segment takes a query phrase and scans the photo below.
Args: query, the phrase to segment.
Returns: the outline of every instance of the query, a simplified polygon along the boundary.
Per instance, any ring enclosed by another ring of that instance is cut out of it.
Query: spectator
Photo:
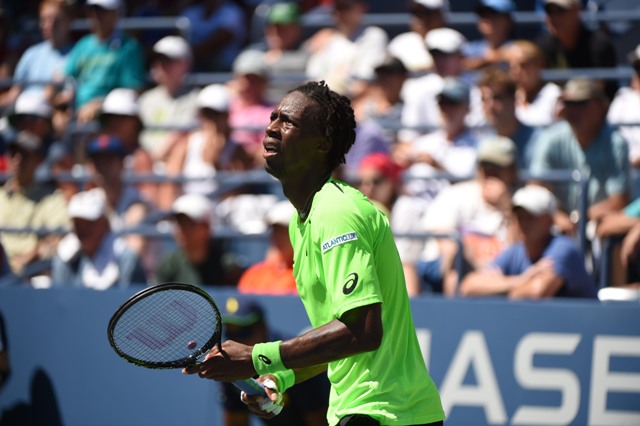
[[[555,297],[596,298],[596,285],[590,274],[586,271],[582,255],[573,240],[565,236],[557,236],[552,233],[556,203],[552,193],[543,187],[530,185],[517,191],[513,197],[513,211],[522,240],[512,245],[498,255],[489,268],[468,274],[461,283],[460,294],[466,296],[480,296],[505,295],[513,299],[539,299]]]
[[[41,229],[62,229],[71,227],[66,210],[66,203],[62,194],[51,185],[39,182],[35,178],[36,169],[41,165],[44,159],[43,144],[42,140],[33,134],[23,131],[8,140],[9,162],[9,173],[11,177],[0,190],[0,227]],[[59,237],[51,235],[40,237],[34,232],[27,231],[19,233],[2,233],[0,236],[12,269],[18,276],[24,272],[26,266],[38,260],[49,260],[53,256]]]
[[[52,122],[53,110],[51,106],[44,97],[42,92],[32,91],[26,91],[19,94],[12,110],[7,116],[8,121],[14,131],[26,131],[39,137],[44,143],[45,154],[49,144],[54,135]]]
[[[437,96],[442,89],[445,77],[462,78],[471,86],[472,78],[464,72],[464,58],[462,50],[466,40],[459,32],[449,28],[438,28],[429,32],[425,38],[425,44],[434,61],[434,72],[423,76],[407,80],[403,88],[403,98],[405,102],[401,121],[403,127],[408,128],[399,133],[399,139],[404,142],[408,142],[434,128],[440,127],[442,122],[437,101]],[[466,119],[469,125],[481,124],[482,119],[479,92],[472,86],[471,100],[469,113]]]
[[[287,390],[284,396],[286,403],[283,410],[277,416],[267,420],[261,418],[261,424],[273,426],[317,426],[326,425],[326,412],[328,404],[329,384],[326,374],[321,374],[311,379],[300,383]],[[277,340],[283,340],[289,337],[270,327],[267,322],[264,310],[256,301],[251,299],[230,297],[226,302],[222,315],[225,337],[243,344],[252,345],[258,343]],[[232,384],[220,382],[224,412],[225,426],[241,426],[248,425],[251,417],[247,406],[240,401],[239,392]]]
[[[483,139],[479,146],[477,176],[473,180],[457,183],[442,190],[429,206],[422,221],[424,230],[437,233],[447,233],[456,232],[461,235],[463,251],[462,255],[463,263],[461,270],[457,270],[453,262],[458,254],[458,247],[455,241],[446,238],[438,239],[438,256],[419,263],[418,273],[434,291],[441,291],[447,296],[455,295],[458,283],[468,271],[482,268],[494,259],[497,254],[514,238],[508,227],[508,220],[511,208],[511,197],[518,183],[517,148],[511,139],[498,136]]]
[[[170,176],[182,175],[189,180],[181,185],[174,183],[168,183],[163,185],[160,190],[158,206],[163,209],[169,208],[181,192],[188,193],[196,193],[208,195],[217,189],[216,173],[221,170],[246,170],[251,163],[249,159],[243,157],[244,151],[230,139],[229,111],[230,95],[228,89],[224,86],[216,84],[205,87],[200,91],[197,100],[199,126],[180,140],[170,152],[167,162],[166,173]]]
[[[357,96],[361,86],[354,83],[358,80],[365,80],[371,78],[373,74],[373,67],[383,59],[388,41],[388,36],[384,30],[375,26],[364,26],[363,19],[369,4],[363,0],[334,0],[332,12],[335,28],[324,28],[313,35],[306,43],[311,53],[306,70],[307,77],[312,80],[325,80],[331,89],[350,96]]]
[[[505,56],[509,65],[509,72],[516,84],[516,115],[522,123],[531,126],[546,126],[557,120],[558,106],[558,100],[561,90],[559,86],[552,82],[545,82],[542,78],[542,71],[545,67],[545,61],[543,53],[538,45],[528,40],[516,40],[506,49]]]
[[[39,92],[44,92],[44,85],[54,80],[61,72],[64,61],[73,45],[70,35],[71,12],[69,4],[63,0],[41,0],[39,8],[39,25],[43,41],[30,47],[23,53],[18,62],[13,77],[15,81],[10,90],[0,95],[0,108],[5,107],[15,102],[18,96],[23,90]]]
[[[551,126],[540,134],[529,170],[533,176],[544,176],[555,170],[578,170],[583,179],[589,179],[586,195],[588,208],[585,217],[580,217],[580,186],[573,183],[556,183],[551,186],[559,203],[556,224],[563,233],[573,234],[578,220],[597,221],[605,215],[622,209],[629,202],[630,176],[630,168],[627,145],[620,132],[606,123],[608,101],[604,91],[599,83],[585,78],[574,78],[567,82],[561,96],[564,107],[563,115],[566,121],[562,121]]]
[[[377,121],[382,125],[394,124],[401,119],[404,103],[402,99],[402,90],[404,83],[408,77],[408,71],[401,60],[388,55],[385,59],[374,67],[374,78],[360,96],[352,100],[356,122],[362,122],[368,119]],[[395,128],[387,133],[388,139],[395,140],[391,132],[395,132]]]
[[[196,285],[236,285],[237,279],[232,271],[227,269],[224,263],[224,251],[220,240],[212,238],[212,224],[213,214],[211,201],[203,195],[197,194],[186,194],[179,197],[173,204],[171,210],[172,216],[175,223],[174,232],[175,240],[178,246],[175,250],[165,257],[155,272],[155,280],[160,283],[176,281],[190,283]]]
[[[266,251],[265,259],[260,262],[249,267],[241,276],[238,285],[238,290],[243,293],[264,294],[297,294],[297,289],[293,273],[293,250],[289,237],[289,223],[294,210],[290,202],[286,200],[272,206],[267,213],[265,219],[271,233],[269,246]]]
[[[60,244],[52,265],[52,285],[58,287],[70,287],[89,288],[97,290],[104,290],[115,287],[123,288],[132,283],[146,283],[146,276],[137,254],[131,251],[126,243],[112,232],[107,214],[107,198],[103,190],[98,187],[84,192],[80,192],[72,197],[68,207],[68,214],[72,218],[75,240],[65,238],[64,243]]]
[[[634,261],[635,255],[632,249],[633,245],[630,241],[634,241],[639,237],[636,234],[639,230],[634,230],[640,222],[640,198],[637,198],[621,211],[608,214],[603,217],[597,226],[597,234],[600,239],[609,239],[611,243],[610,252],[603,254],[603,261],[607,261],[607,256],[610,261],[609,270],[610,276],[601,277],[601,281],[607,285],[618,286],[629,282],[630,279],[634,281],[640,281],[640,269]]]
[[[536,142],[539,132],[534,128],[524,124],[516,116],[516,84],[506,72],[496,68],[488,69],[480,78],[478,84],[481,94],[482,105],[485,118],[497,135],[509,138],[515,142],[518,154],[517,162],[521,169],[528,169],[533,155],[536,149]]]
[[[636,224],[627,234],[624,238],[620,252],[620,260],[623,267],[629,268],[629,275],[627,276],[626,285],[634,287],[640,287],[640,272],[639,268],[640,262],[640,224]]]
[[[235,58],[241,50],[242,45],[246,42],[246,28],[245,19],[242,9],[234,2],[226,0],[196,0],[193,4],[184,10],[181,15],[189,19],[190,27],[188,42],[192,46],[194,59],[194,70],[200,72],[223,71],[229,71]]]
[[[580,0],[545,0],[546,25],[549,32],[543,34],[538,41],[544,53],[546,67],[554,69],[591,68],[607,68],[616,67],[617,63],[615,48],[608,35],[602,30],[590,31],[581,21],[581,15],[582,5]],[[617,88],[617,81],[608,79],[605,90],[609,100],[613,99]]]
[[[176,142],[188,130],[185,128],[196,125],[198,88],[185,85],[185,78],[191,69],[192,61],[191,48],[183,38],[178,36],[166,36],[154,44],[151,62],[151,75],[157,86],[141,94],[138,100],[140,117],[144,127],[155,126],[168,126],[180,128],[171,130],[143,130],[140,139],[141,146],[152,155],[153,159],[164,164],[167,154]]]
[[[124,144],[118,137],[102,134],[90,142],[87,148],[88,163],[87,168],[93,184],[102,189],[106,198],[105,212],[104,213],[109,220],[111,230],[117,232],[140,223],[145,217],[149,211],[149,205],[134,185],[124,182],[123,177],[126,149]],[[131,250],[141,256],[146,246],[146,239],[140,235],[132,234],[123,239],[128,245]]]
[[[126,170],[136,174],[150,174],[153,170],[153,161],[148,151],[141,147],[139,139],[143,126],[140,116],[140,111],[137,92],[131,89],[123,88],[116,88],[107,95],[98,114],[101,133],[114,136],[122,143],[126,154],[125,163]],[[142,182],[138,187],[143,196],[150,202],[155,203],[157,199],[157,185],[147,182]]]
[[[269,124],[269,118],[275,106],[266,99],[267,88],[269,83],[269,77],[264,58],[266,53],[254,50],[246,50],[237,57],[233,65],[233,78],[229,85],[231,96],[229,108],[229,123],[232,129],[230,137],[236,143],[241,146],[252,160],[251,169],[263,165],[263,151],[262,142],[264,138],[264,128]]]
[[[464,81],[454,78],[445,78],[443,86],[437,97],[438,108],[443,124],[441,128],[418,138],[410,144],[403,142],[397,147],[396,156],[398,163],[407,168],[404,176],[413,180],[404,185],[410,194],[423,197],[429,200],[433,198],[443,186],[448,184],[441,179],[425,179],[445,174],[460,178],[467,178],[473,174],[477,151],[477,136],[465,125],[465,118],[469,112],[470,88]]]
[[[358,189],[374,203],[378,208],[389,216],[391,229],[396,234],[404,234],[420,232],[419,224],[428,204],[427,200],[404,193],[402,182],[402,170],[387,153],[372,153],[364,158],[360,164],[357,183]],[[420,293],[420,283],[416,272],[415,265],[424,247],[424,243],[419,239],[395,236],[395,240],[403,266],[408,293],[411,298]]]
[[[392,56],[399,58],[410,72],[424,72],[433,68],[433,59],[427,50],[424,42],[426,34],[433,29],[444,27],[445,23],[444,11],[447,9],[446,0],[411,0],[409,7],[410,18],[409,27],[411,31],[402,33],[394,37],[389,43],[387,50]]]
[[[75,90],[68,88],[55,97],[54,105],[68,105],[74,97],[77,111],[77,117],[80,122],[88,122],[95,118],[101,107],[102,101],[111,90],[120,87],[142,90],[146,82],[143,52],[138,42],[133,38],[126,35],[117,28],[120,11],[122,5],[120,0],[87,0],[87,13],[92,29],[92,33],[84,36],[78,41],[69,54],[65,67],[63,77],[76,79]]]
[[[0,240],[0,287],[5,286],[9,284],[14,282],[15,278],[8,261],[7,255],[5,251]],[[1,361],[2,353],[2,346],[0,343],[0,390],[2,387],[3,382],[3,378],[2,359]],[[0,338],[2,335],[0,332]]]
[[[640,170],[640,63],[640,45],[638,45],[635,50],[629,53],[628,58],[630,63],[634,70],[629,87],[623,87],[617,93],[608,111],[608,119],[611,124],[620,126],[620,132],[627,141],[629,146],[629,155],[632,167]]]
[[[289,74],[295,78],[304,74],[310,54],[303,40],[303,29],[301,24],[300,7],[297,2],[277,2],[270,5],[265,18],[262,40],[249,46],[248,50],[259,50],[264,52],[264,64],[269,75]],[[286,79],[281,80],[277,79],[269,81],[266,98],[271,102],[276,102],[286,95],[291,88],[291,82]]]
[[[471,41],[465,45],[463,52],[465,56],[465,67],[468,69],[478,69],[489,65],[493,65],[503,61],[503,49],[511,43],[513,36],[514,25],[512,14],[516,10],[516,6],[512,0],[479,0],[476,9],[476,13],[478,17],[477,28],[481,36],[480,39]]]

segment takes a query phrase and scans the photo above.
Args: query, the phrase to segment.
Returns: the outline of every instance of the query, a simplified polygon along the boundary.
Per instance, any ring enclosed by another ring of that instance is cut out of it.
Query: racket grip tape
[[[263,385],[256,381],[256,380],[252,378],[245,380],[232,382],[234,386],[243,391],[249,396],[264,395],[265,393]]]

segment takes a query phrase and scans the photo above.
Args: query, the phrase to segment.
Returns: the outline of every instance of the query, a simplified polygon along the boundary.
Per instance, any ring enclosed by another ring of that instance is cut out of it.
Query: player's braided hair
[[[355,130],[356,124],[353,110],[349,99],[331,90],[324,81],[312,81],[300,85],[291,91],[298,92],[314,100],[319,105],[319,110],[316,116],[316,124],[318,127],[318,131],[331,141],[331,147],[328,156],[329,165],[332,170],[341,164],[345,162],[345,156],[354,143],[355,139]]]

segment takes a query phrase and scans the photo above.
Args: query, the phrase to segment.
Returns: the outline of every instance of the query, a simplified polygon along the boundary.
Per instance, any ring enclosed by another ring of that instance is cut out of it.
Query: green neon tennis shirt
[[[335,425],[343,417],[350,414],[364,414],[373,417],[383,425],[409,425],[436,422],[445,418],[437,389],[427,371],[418,343],[412,318],[402,267],[387,218],[359,191],[341,182],[331,179],[315,194],[309,217],[303,223],[297,214],[292,218],[289,229],[294,252],[294,272],[300,296],[313,326],[318,327],[338,318],[350,309],[382,302],[383,339],[379,349],[330,363],[328,367],[328,374],[331,384],[330,402],[327,417],[329,425]]]

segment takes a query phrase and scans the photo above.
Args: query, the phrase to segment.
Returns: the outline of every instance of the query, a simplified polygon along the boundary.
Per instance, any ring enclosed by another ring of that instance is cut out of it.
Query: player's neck
[[[311,209],[314,196],[321,189],[324,184],[331,176],[331,171],[313,178],[300,179],[288,182],[285,186],[283,183],[283,190],[286,196],[291,202],[298,212],[302,220],[304,221],[308,215]]]

